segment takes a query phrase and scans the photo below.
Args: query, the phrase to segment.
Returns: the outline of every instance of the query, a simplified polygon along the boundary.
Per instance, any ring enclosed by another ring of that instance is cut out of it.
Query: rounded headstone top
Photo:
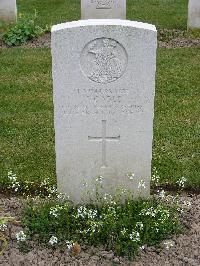
[[[81,27],[94,26],[101,26],[99,25],[106,26],[110,26],[114,25],[117,26],[132,27],[140,29],[148,30],[156,32],[157,31],[155,26],[151,24],[140,22],[127,20],[113,19],[100,19],[102,20],[96,19],[91,19],[87,20],[83,20],[68,22],[59,24],[52,27],[51,32],[55,32],[61,30],[69,28]]]

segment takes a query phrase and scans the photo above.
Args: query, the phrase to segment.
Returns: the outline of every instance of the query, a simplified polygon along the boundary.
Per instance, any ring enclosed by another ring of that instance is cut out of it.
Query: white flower
[[[153,207],[148,208],[150,209],[142,209],[140,215],[144,215],[148,216],[155,217],[156,213],[156,210],[153,209]]]
[[[18,181],[14,181],[11,187],[12,189],[13,187],[16,193],[20,187],[20,183]]]
[[[163,190],[160,191],[159,189],[157,192],[159,197],[162,199],[166,198],[165,197],[165,191]]]
[[[52,236],[49,241],[49,244],[53,246],[53,245],[57,244],[58,240],[58,238],[54,236]]]
[[[145,189],[146,188],[145,181],[143,180],[141,180],[138,185],[138,189],[143,188]]]
[[[145,249],[145,246],[144,245],[140,247],[140,249],[141,251]]]
[[[178,206],[177,211],[181,213],[181,214],[184,213],[184,209],[183,208],[179,208]]]
[[[57,192],[57,188],[54,186],[53,186],[49,188],[49,193],[52,194],[56,194]]]
[[[181,177],[176,183],[180,186],[178,187],[184,188],[185,186],[185,184],[187,180],[185,177]]]
[[[105,193],[104,196],[104,200],[112,200],[112,195],[107,193]]]
[[[135,176],[135,174],[131,172],[127,174],[127,177],[131,180],[133,180]]]
[[[18,242],[24,242],[26,239],[26,235],[23,231],[19,231],[21,232],[16,233],[16,238]]]
[[[164,242],[164,245],[167,250],[171,249],[169,248],[172,247],[174,246],[174,242],[172,240],[168,240]]]
[[[191,202],[189,201],[184,201],[183,203],[185,207],[190,207],[191,206]]]
[[[139,242],[140,240],[140,236],[139,232],[133,230],[131,234],[130,235],[130,239],[134,242]]]
[[[124,227],[122,231],[121,229],[121,233],[124,237],[127,231],[126,227],[125,229]]]
[[[0,227],[0,231],[5,231],[7,229],[7,225],[5,224],[1,224]]]
[[[123,188],[121,190],[121,194],[123,194],[127,193],[127,189]]]
[[[88,183],[85,181],[84,183],[83,181],[83,186],[86,187],[88,187]]]
[[[155,182],[155,185],[158,185],[160,180],[160,176],[159,176],[157,171],[155,167],[153,170],[154,174],[152,175],[151,180],[154,184]]]
[[[109,206],[108,209],[109,213],[115,216],[116,215],[116,211],[114,207]]]
[[[40,186],[45,186],[49,185],[50,181],[49,182],[50,179],[49,178],[45,178],[41,183]]]
[[[102,183],[104,178],[103,176],[98,176],[96,179],[97,182]]]
[[[16,193],[20,187],[20,183],[17,181],[17,177],[15,173],[14,175],[11,170],[9,173],[8,171],[8,178],[11,182],[11,183],[9,187],[9,188],[13,188],[15,191]]]
[[[140,231],[141,229],[142,231],[144,226],[142,222],[137,222],[136,225],[136,227],[140,229]]]
[[[55,208],[54,210],[50,210],[49,214],[55,217],[56,219],[58,216],[58,212]]]
[[[49,208],[51,209],[50,210],[49,214],[55,217],[56,219],[58,217],[59,213],[59,211],[63,209],[63,207],[58,205],[54,207]]]
[[[97,216],[97,210],[92,210],[85,208],[87,207],[81,206],[77,209],[77,216],[82,218],[86,218],[93,219]]]
[[[17,179],[16,173],[15,175],[12,171],[9,171],[8,174],[8,179],[9,177],[10,181],[15,182]]]
[[[73,246],[73,242],[71,241],[67,241],[69,240],[65,241],[67,246],[67,249],[70,250],[71,250],[71,249]]]

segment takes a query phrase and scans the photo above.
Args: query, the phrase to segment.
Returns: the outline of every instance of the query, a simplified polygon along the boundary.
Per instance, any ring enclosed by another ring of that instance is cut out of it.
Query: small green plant
[[[50,247],[64,247],[71,250],[75,243],[98,246],[103,245],[109,250],[113,250],[116,254],[125,256],[132,258],[146,245],[156,245],[174,233],[178,233],[181,227],[178,220],[177,207],[168,205],[159,198],[154,197],[145,200],[143,199],[134,200],[130,198],[122,204],[109,194],[105,194],[105,196],[99,204],[95,201],[89,204],[76,206],[68,200],[49,199],[37,200],[31,199],[24,211],[22,222],[27,229],[26,233],[30,239],[37,240],[40,244],[44,244]]]
[[[10,171],[9,171],[6,178],[2,180],[1,186],[7,191],[13,193],[15,193],[15,195],[19,194],[28,195],[36,196],[45,197],[50,195],[51,196],[55,195],[57,192],[57,190],[53,182],[48,178],[41,180],[43,181],[38,180],[38,183],[36,180],[35,182],[26,180],[21,180],[14,172]]]
[[[7,223],[15,218],[11,217],[0,217],[0,242],[2,243],[0,249],[0,256],[3,253],[6,248],[8,243],[6,238],[3,233],[4,231],[7,227]]]
[[[20,17],[15,25],[12,25],[9,29],[3,36],[3,41],[9,46],[18,46],[23,44],[32,39],[41,35],[44,31],[41,27],[37,26],[35,22],[36,18],[36,12],[35,15],[31,17]]]

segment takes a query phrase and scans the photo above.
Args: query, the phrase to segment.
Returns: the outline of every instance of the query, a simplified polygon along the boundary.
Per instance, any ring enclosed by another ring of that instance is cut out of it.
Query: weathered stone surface
[[[81,0],[81,18],[84,19],[126,19],[126,0]]]
[[[59,191],[66,193],[76,202],[86,201],[86,198],[81,199],[85,188],[82,184],[86,182],[90,185],[97,176],[103,176],[103,185],[106,192],[114,193],[114,188],[121,187],[134,192],[136,196],[149,196],[152,151],[154,100],[157,36],[156,30],[153,25],[122,20],[88,20],[67,23],[53,26],[52,31],[53,84],[54,90],[56,160],[58,187]],[[138,184],[141,179],[145,181],[145,188],[138,189]]]
[[[188,28],[200,28],[200,0],[189,0],[188,9]]]
[[[12,22],[16,21],[17,17],[17,13],[16,0],[0,0],[0,20],[2,20],[8,22]]]

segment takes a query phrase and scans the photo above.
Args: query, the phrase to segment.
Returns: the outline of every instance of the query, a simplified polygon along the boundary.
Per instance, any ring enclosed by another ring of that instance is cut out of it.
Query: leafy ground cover
[[[55,181],[55,163],[54,142],[53,119],[52,84],[51,77],[51,58],[49,49],[11,49],[0,51],[0,73],[1,86],[0,93],[0,121],[1,125],[0,130],[0,167],[1,171],[0,176],[0,183],[3,187],[7,181],[7,174],[10,170],[17,174],[19,180],[23,181],[28,180],[36,184],[49,177],[52,183]],[[196,49],[183,49],[158,49],[157,75],[156,92],[153,163],[156,168],[163,184],[168,183],[174,185],[183,176],[187,179],[186,186],[190,187],[199,188],[200,184],[199,162],[198,158],[199,154],[199,146],[198,137],[200,128],[198,110],[198,93],[200,80],[199,73],[200,50]]]
[[[131,20],[136,20],[155,24],[158,28],[172,28],[187,29],[187,0],[146,0],[147,1],[139,0],[127,0],[127,18]],[[61,22],[76,20],[80,19],[80,0],[28,0],[30,1],[22,0],[18,0],[18,9],[19,13],[26,14],[33,14],[35,9],[38,14],[38,19],[37,21],[40,26],[44,27],[48,24],[49,25],[57,24]]]
[[[37,240],[39,244],[52,247],[66,247],[70,250],[84,244],[96,246],[103,245],[108,250],[112,250],[118,255],[124,255],[130,258],[134,257],[138,252],[138,250],[146,245],[158,245],[161,241],[167,239],[170,235],[181,232],[181,226],[179,222],[177,209],[180,209],[177,204],[168,205],[163,202],[155,198],[144,200],[140,199],[136,201],[131,199],[128,200],[122,205],[114,198],[106,193],[105,196],[95,204],[93,202],[84,206],[75,206],[66,200],[61,203],[60,200],[45,200],[41,201],[33,200],[29,201],[27,206],[22,215],[22,222],[25,228],[27,228],[26,232],[22,231],[17,235],[18,241],[23,245],[26,240],[31,239]]]
[[[68,265],[74,264],[81,265],[106,265],[111,266],[119,264],[125,266],[132,264],[153,265],[164,266],[166,262],[170,265],[182,265],[186,264],[199,266],[200,257],[199,250],[199,242],[200,238],[199,233],[200,209],[200,199],[199,195],[191,197],[191,195],[183,195],[178,199],[180,207],[178,211],[179,215],[179,219],[184,228],[188,230],[182,230],[180,235],[173,235],[163,241],[157,247],[149,246],[140,247],[139,256],[132,263],[125,258],[117,256],[113,251],[105,250],[104,246],[91,247],[81,243],[79,245],[75,244],[69,252],[71,244],[65,242],[63,248],[59,248],[61,239],[54,231],[50,233],[46,243],[50,247],[54,243],[53,248],[49,248],[39,246],[37,241],[30,241],[29,234],[26,228],[22,228],[22,215],[24,207],[24,199],[18,197],[6,196],[0,193],[0,216],[7,217],[11,216],[15,219],[6,224],[0,227],[3,231],[2,233],[8,241],[8,245],[1,256],[1,261],[2,265],[13,265],[17,264],[34,265],[41,264],[45,266],[49,266],[53,263]],[[29,229],[37,227],[35,224],[37,215],[39,216],[40,223],[44,224],[44,221],[41,221],[42,213],[47,212],[47,208],[42,204],[39,209],[35,211],[32,217],[30,209],[26,210],[26,216],[23,215],[23,221],[30,225]],[[163,199],[164,202],[173,203],[174,197],[167,193]],[[54,212],[49,211],[47,216],[50,216],[50,225],[49,229],[52,228],[52,222]],[[19,244],[27,253],[21,253],[21,248],[19,251]],[[129,230],[136,225],[131,223]],[[51,244],[49,243],[52,233],[55,238],[51,238]],[[34,235],[34,238],[38,239],[39,235]],[[71,240],[66,235],[66,240]],[[28,208],[34,207],[31,204]],[[56,219],[60,220],[59,215]],[[48,200],[46,205],[48,208]],[[43,234],[45,229],[43,226]],[[49,230],[47,225],[46,230]],[[64,212],[62,210],[60,214]],[[55,243],[57,239],[57,244]],[[0,222],[1,225],[1,217]]]

